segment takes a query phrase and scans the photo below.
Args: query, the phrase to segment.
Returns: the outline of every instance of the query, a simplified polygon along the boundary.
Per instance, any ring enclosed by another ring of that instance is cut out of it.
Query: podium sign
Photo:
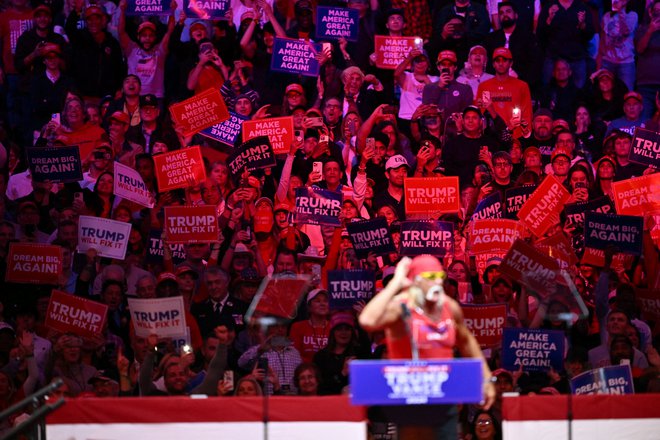
[[[355,405],[409,405],[434,404],[479,403],[483,398],[483,390],[482,361],[478,359],[413,360],[352,361],[349,365],[350,375],[351,402]]]

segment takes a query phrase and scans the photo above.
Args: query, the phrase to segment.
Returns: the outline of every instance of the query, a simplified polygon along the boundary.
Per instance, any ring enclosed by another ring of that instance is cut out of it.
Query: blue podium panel
[[[481,359],[439,359],[414,361],[403,360],[353,361],[349,364],[350,376],[351,402],[356,405],[402,405],[479,403],[483,397],[483,376]]]

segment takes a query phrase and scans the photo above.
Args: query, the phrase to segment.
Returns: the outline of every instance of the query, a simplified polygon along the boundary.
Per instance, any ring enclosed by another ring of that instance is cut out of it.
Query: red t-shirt
[[[309,320],[295,322],[291,328],[289,337],[292,341],[294,346],[299,352],[303,362],[312,362],[314,354],[327,346],[330,328],[328,321],[323,328],[312,326]]]
[[[33,28],[33,11],[30,9],[21,11],[11,8],[0,14],[0,37],[2,40],[2,50],[3,68],[6,74],[15,74],[17,73],[14,67],[14,56],[18,39],[23,32]]]

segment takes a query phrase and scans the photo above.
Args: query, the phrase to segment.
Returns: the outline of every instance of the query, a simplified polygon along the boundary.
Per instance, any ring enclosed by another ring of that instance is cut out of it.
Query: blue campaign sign
[[[27,152],[30,171],[32,179],[37,182],[49,181],[55,183],[77,182],[82,180],[82,172],[79,148],[76,146],[67,146],[65,147],[29,148]]]
[[[607,196],[602,196],[590,201],[568,204],[564,205],[564,211],[566,215],[568,225],[574,225],[580,227],[584,226],[585,217],[585,213],[592,211],[606,214],[611,213],[615,213],[614,205],[611,199]]]
[[[225,15],[226,15],[231,5],[231,0],[184,0],[184,8],[188,17],[195,17],[206,20],[211,19],[226,19]]]
[[[387,224],[387,220],[383,217],[376,217],[375,219],[348,223],[346,227],[358,258],[362,259],[366,259],[369,253],[373,252],[377,255],[385,255],[396,251],[392,237]]]
[[[537,185],[526,185],[521,187],[513,188],[505,190],[504,218],[509,219],[518,220],[517,214],[522,206],[536,189]]]
[[[632,147],[629,154],[629,160],[646,166],[649,166],[657,170],[660,169],[660,133],[636,127],[634,137],[632,143]]]
[[[350,376],[351,403],[355,405],[403,405],[436,404],[479,403],[482,399],[482,362],[477,359],[455,359],[451,360],[431,360],[409,361],[402,360],[368,361],[353,361],[349,363]]]
[[[169,15],[171,12],[171,0],[127,0],[126,15],[130,16],[134,15],[145,16],[156,16]]]
[[[486,197],[479,202],[472,216],[472,220],[493,219],[497,219],[502,218],[502,197],[500,191],[495,191],[494,193]]]
[[[257,169],[261,169],[275,166],[276,160],[268,136],[259,136],[243,143],[238,147],[233,150],[227,159],[226,163],[232,176],[236,177],[241,175],[244,170],[253,171]]]
[[[447,253],[454,253],[454,224],[450,222],[427,220],[420,221],[405,221],[401,224],[400,247],[399,254],[406,256],[412,256],[428,254],[443,258]]]
[[[343,201],[343,193],[339,191],[334,191],[312,187],[301,187],[296,189],[296,194],[295,221],[300,224],[317,224],[331,226],[340,226],[339,216]]]
[[[344,38],[349,41],[358,41],[359,23],[359,14],[358,9],[333,7],[317,6],[316,33],[317,39],[335,39]]]
[[[320,65],[315,56],[322,51],[322,45],[305,40],[298,40],[282,38],[275,38],[272,55],[271,66],[271,70],[308,76],[317,77],[319,74]]]
[[[162,230],[150,230],[148,238],[146,257],[146,262],[154,264],[158,264],[162,263],[164,255],[163,243],[161,238],[162,234]],[[171,244],[169,245],[172,256],[172,261],[176,266],[186,260],[186,253],[183,242],[179,244]]]
[[[524,371],[548,371],[552,368],[559,372],[564,369],[563,364],[565,345],[565,339],[564,332],[552,330],[511,328],[504,328],[502,343],[502,368],[511,371],[518,371],[522,365]]]
[[[571,379],[571,390],[573,394],[578,395],[601,394],[614,394],[618,395],[627,394],[634,394],[634,384],[632,378],[631,370],[629,365],[619,365],[599,368],[585,372]]]
[[[359,301],[363,301],[367,302],[374,296],[375,282],[375,274],[370,271],[357,269],[355,270],[336,270],[328,271],[328,282],[329,302],[331,310],[352,310],[354,304]]]
[[[250,119],[249,118],[230,112],[230,118],[218,124],[212,126],[201,131],[200,134],[225,144],[229,146],[234,147],[237,137],[241,134],[243,121]]]
[[[584,235],[585,239],[585,246],[596,249],[604,250],[613,245],[618,248],[618,252],[640,256],[642,249],[643,217],[618,215],[612,214],[604,214],[593,212],[587,212],[585,215]]]

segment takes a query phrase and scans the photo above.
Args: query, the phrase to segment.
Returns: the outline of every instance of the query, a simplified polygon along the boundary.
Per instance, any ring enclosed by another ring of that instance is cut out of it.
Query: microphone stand
[[[403,321],[410,341],[411,346],[412,360],[417,362],[419,359],[419,354],[417,342],[415,341],[411,326],[411,313],[409,309],[405,303],[402,303],[401,305]]]

